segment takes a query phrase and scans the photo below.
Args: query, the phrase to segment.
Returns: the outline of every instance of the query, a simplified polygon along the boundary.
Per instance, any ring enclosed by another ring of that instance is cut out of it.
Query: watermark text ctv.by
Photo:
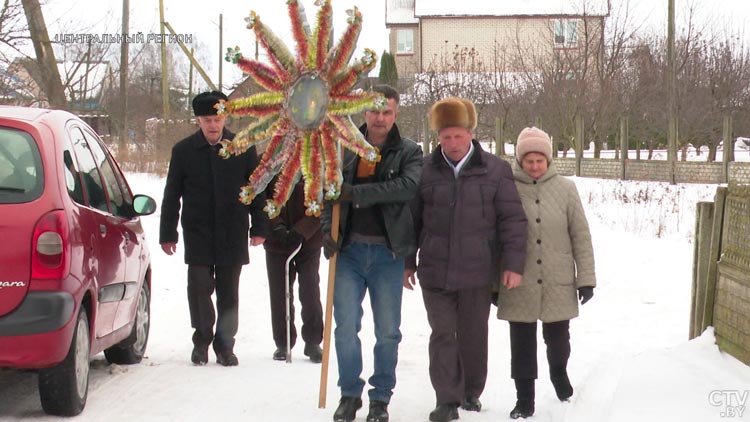
[[[709,404],[715,407],[720,411],[719,416],[726,418],[742,418],[745,414],[750,396],[750,390],[712,390],[708,396]]]
[[[63,44],[91,44],[114,43],[114,44],[127,43],[139,44],[146,43],[175,43],[179,42],[189,44],[193,43],[193,34],[173,34],[147,33],[139,32],[134,34],[106,33],[97,34],[87,33],[62,33],[54,34],[52,42]]]

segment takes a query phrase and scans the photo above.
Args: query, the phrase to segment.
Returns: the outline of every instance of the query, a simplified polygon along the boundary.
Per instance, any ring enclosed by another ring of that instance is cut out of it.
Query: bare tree
[[[28,29],[23,9],[20,0],[4,0],[0,8],[0,44],[10,50],[14,55],[20,53],[20,47],[29,40]],[[0,59],[5,64],[9,64],[12,60],[3,48],[0,52]]]
[[[39,2],[39,0],[21,0],[26,17],[28,22],[29,30],[36,54],[36,58],[43,83],[42,87],[52,107],[66,109],[68,104],[67,103],[57,67],[55,57]]]

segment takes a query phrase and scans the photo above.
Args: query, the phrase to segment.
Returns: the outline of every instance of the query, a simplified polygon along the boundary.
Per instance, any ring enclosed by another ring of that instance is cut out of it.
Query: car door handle
[[[106,225],[100,223],[99,228],[101,234],[106,234],[107,230],[107,229]]]

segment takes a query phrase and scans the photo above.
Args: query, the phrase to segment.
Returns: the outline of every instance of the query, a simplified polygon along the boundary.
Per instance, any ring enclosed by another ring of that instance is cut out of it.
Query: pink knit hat
[[[527,127],[520,132],[517,139],[515,152],[516,160],[520,163],[523,158],[527,153],[534,152],[540,153],[546,156],[548,162],[552,160],[552,147],[550,138],[548,134],[542,130],[535,127]]]

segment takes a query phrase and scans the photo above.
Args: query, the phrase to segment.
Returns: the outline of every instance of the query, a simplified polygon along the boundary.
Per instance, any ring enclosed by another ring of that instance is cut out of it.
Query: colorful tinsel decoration
[[[271,218],[278,215],[300,177],[304,178],[306,215],[320,216],[324,200],[336,199],[340,195],[342,178],[337,151],[337,143],[351,150],[367,161],[376,162],[380,160],[379,152],[369,144],[350,119],[351,114],[384,107],[385,99],[378,93],[352,90],[357,81],[376,65],[376,54],[367,48],[361,59],[349,65],[362,25],[362,15],[356,7],[348,12],[348,26],[336,44],[331,47],[332,23],[331,0],[317,0],[315,4],[319,7],[315,29],[311,31],[302,4],[297,0],[286,0],[296,46],[294,55],[269,28],[263,25],[259,16],[253,11],[245,20],[268,55],[270,63],[263,63],[244,57],[238,47],[228,48],[225,60],[236,64],[257,83],[268,91],[222,103],[217,106],[219,114],[251,116],[256,119],[246,128],[238,133],[233,141],[222,140],[223,148],[220,153],[223,158],[243,153],[257,142],[269,141],[258,166],[240,192],[240,200],[247,205],[278,175],[273,194],[264,208]]]

